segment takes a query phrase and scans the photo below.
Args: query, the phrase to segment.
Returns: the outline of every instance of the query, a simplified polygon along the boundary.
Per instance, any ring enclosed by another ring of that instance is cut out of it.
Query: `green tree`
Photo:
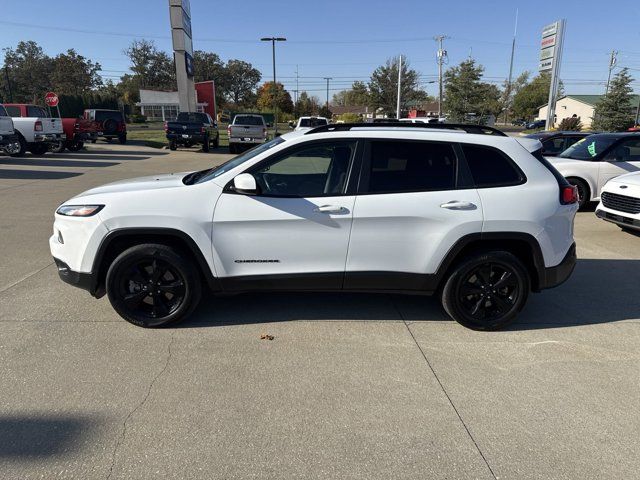
[[[341,91],[333,95],[332,104],[342,106],[365,106],[369,104],[369,92],[366,84],[361,81],[355,81],[350,89]]]
[[[299,94],[298,100],[295,106],[295,117],[315,115],[318,113],[320,107],[318,98],[314,96],[310,96],[307,92],[304,91]]]
[[[507,80],[504,81],[500,98],[500,110],[505,113],[505,120],[508,116],[513,118],[512,108],[515,95],[524,87],[529,83],[530,73],[529,71],[523,71],[509,86]]]
[[[283,84],[278,82],[276,84],[275,93],[273,86],[273,82],[266,82],[258,89],[257,106],[262,112],[272,112],[274,103],[274,93],[277,101],[278,111],[285,113],[289,113],[293,112],[293,103],[289,93],[284,88]]]
[[[531,80],[532,81],[520,88],[514,95],[512,106],[513,115],[518,118],[531,119],[537,115],[540,107],[548,102],[550,83],[550,77],[548,73],[542,73]]]
[[[228,99],[237,105],[249,106],[256,101],[254,93],[261,79],[261,73],[249,63],[241,60],[230,59],[225,66],[224,71],[226,79],[226,94]],[[291,113],[292,109],[292,103],[291,106],[287,105]],[[291,99],[289,95],[287,103],[291,103]]]
[[[59,54],[52,59],[52,70],[50,82],[53,90],[60,95],[79,95],[95,89],[102,85],[102,80],[98,73],[101,68],[100,63],[95,63],[79,54],[74,49],[70,49],[65,53]]]
[[[47,56],[39,45],[33,41],[19,41],[15,49],[7,48],[3,50],[5,54],[4,65],[10,81],[13,100],[15,102],[43,103],[43,96],[51,88],[50,81],[52,66],[51,58]],[[5,75],[0,75],[3,92],[9,91]]]
[[[631,96],[633,79],[628,73],[628,69],[624,68],[617,73],[611,81],[608,93],[604,95],[595,107],[592,127],[597,130],[608,131],[623,131],[633,126],[634,122],[632,114]]]
[[[141,40],[134,40],[128,48],[123,52],[130,60],[131,64],[130,68],[133,73],[133,81],[141,88],[165,90],[173,90],[177,89],[175,74],[175,67],[173,61],[166,52],[158,50],[153,41],[143,39]]]
[[[488,114],[497,115],[501,108],[499,100],[500,92],[496,86],[481,81],[484,69],[481,65],[476,65],[475,60],[470,59],[462,62],[457,66],[447,70],[444,75],[445,94],[444,99],[444,108],[449,119],[454,122],[465,122],[470,114],[474,114],[480,123],[484,123]]]
[[[375,109],[382,108],[383,112],[390,114],[396,113],[398,79],[399,57],[394,57],[387,60],[385,64],[379,67],[374,71],[368,84],[369,100],[369,105]],[[420,88],[419,76],[417,72],[409,67],[410,65],[403,55],[402,69],[401,98],[401,102],[416,101],[426,101],[428,97],[427,93]]]

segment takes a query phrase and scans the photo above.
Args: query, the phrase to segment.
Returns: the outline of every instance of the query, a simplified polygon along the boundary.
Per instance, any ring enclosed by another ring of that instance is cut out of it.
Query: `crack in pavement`
[[[410,328],[409,324],[404,317],[404,316],[393,300],[390,301],[397,312],[414,342],[421,354],[452,408],[465,429],[467,434],[473,443],[475,447],[485,464],[494,479],[498,480],[493,470],[489,464],[486,458],[462,417],[440,379],[434,369],[427,357],[424,351],[418,342]]]
[[[167,347],[167,356],[163,367],[155,376],[150,383],[145,396],[129,413],[123,421],[122,430],[121,434],[117,441],[112,454],[111,462],[108,474],[106,478],[108,480],[111,478],[116,461],[119,448],[125,439],[127,430],[127,423],[134,414],[141,408],[142,408],[147,401],[155,384],[158,380],[166,371],[172,357],[172,353],[171,348],[175,339],[175,331],[171,336],[171,337]]]
[[[9,290],[24,281],[36,275],[51,266],[56,262],[51,262],[39,269],[24,276],[18,280],[13,283],[3,287],[0,289],[0,293],[3,293]]]

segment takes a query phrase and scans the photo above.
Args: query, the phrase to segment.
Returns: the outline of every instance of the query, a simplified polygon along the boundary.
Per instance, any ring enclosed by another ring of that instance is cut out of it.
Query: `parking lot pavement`
[[[533,296],[518,322],[508,331],[487,333],[470,331],[447,319],[436,299],[368,294],[255,294],[207,298],[188,322],[173,329],[145,330],[128,325],[113,312],[106,299],[97,300],[59,281],[47,249],[54,208],[79,191],[113,180],[159,172],[194,170],[222,161],[229,156],[98,144],[84,153],[25,157],[23,162],[0,156],[1,240],[0,305],[0,478],[479,478],[635,479],[640,468],[640,372],[640,239],[596,218],[593,212],[579,212],[576,222],[579,262],[573,277],[561,287]],[[274,341],[259,340],[262,333],[274,335]]]

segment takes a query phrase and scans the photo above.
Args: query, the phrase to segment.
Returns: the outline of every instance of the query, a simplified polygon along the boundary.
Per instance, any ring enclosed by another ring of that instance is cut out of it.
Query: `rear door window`
[[[6,110],[9,115],[9,116],[14,117],[16,118],[21,117],[21,111],[19,107],[15,106],[5,106]]]
[[[386,193],[451,190],[456,188],[457,166],[457,160],[452,143],[417,142],[389,140],[387,141],[372,141],[370,145],[370,161],[364,176],[369,178],[365,183],[366,193]]]
[[[48,112],[47,114],[46,110],[41,107],[32,105],[28,105],[27,108],[27,116],[30,117],[36,117],[45,118],[49,117]]]
[[[565,139],[561,137],[557,137],[542,142],[544,150],[546,154],[554,154],[562,152],[565,148]]]
[[[525,179],[524,175],[511,159],[502,152],[497,149],[486,146],[466,144],[462,144],[461,147],[475,185],[478,188],[483,188],[516,185],[524,183]]]

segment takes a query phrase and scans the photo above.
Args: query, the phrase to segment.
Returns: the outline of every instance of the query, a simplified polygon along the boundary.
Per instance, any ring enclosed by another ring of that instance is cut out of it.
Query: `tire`
[[[173,151],[177,150],[177,142],[174,140],[170,140],[169,143],[169,149]]]
[[[577,178],[567,178],[567,180],[571,185],[575,185],[578,190],[579,199],[578,204],[579,206],[579,210],[583,210],[589,203],[591,198],[591,194],[590,189],[588,185],[584,180]]]
[[[122,134],[118,136],[119,143],[122,144],[126,144],[127,139],[127,135],[126,134]]]
[[[93,144],[95,144],[97,141],[97,139],[92,139],[91,142]]]
[[[106,134],[107,134],[111,135],[116,133],[117,129],[117,124],[115,120],[111,119],[107,119],[103,124],[103,128],[102,131]]]
[[[49,148],[48,144],[37,143],[30,146],[29,147],[29,151],[33,154],[39,156],[44,155],[49,149]]]
[[[213,148],[215,149],[219,148],[219,135],[216,135],[216,136],[213,142]]]
[[[208,134],[204,136],[202,147],[202,151],[206,153],[210,151],[210,138]]]
[[[84,142],[80,141],[77,141],[72,143],[67,146],[68,150],[72,152],[77,152],[83,149],[84,145]]]
[[[477,330],[495,330],[505,327],[515,319],[526,303],[530,288],[530,277],[527,270],[519,259],[509,252],[499,251],[492,251],[473,255],[464,259],[453,269],[443,288],[441,299],[444,310],[455,320],[466,327]],[[497,289],[495,285],[503,285]]]
[[[132,324],[147,328],[166,326],[184,320],[197,306],[201,297],[201,281],[199,273],[193,263],[180,252],[168,246],[157,244],[142,244],[130,248],[119,254],[109,267],[106,278],[106,290],[111,305],[120,316]]]
[[[54,146],[51,147],[50,151],[53,153],[63,153],[68,146],[69,144],[65,141],[60,141],[58,145]]]
[[[236,145],[234,144],[229,144],[229,150],[230,154],[236,154],[237,152]]]
[[[11,157],[21,157],[25,155],[27,149],[27,145],[26,142],[22,136],[23,135],[18,135],[19,149],[16,153],[10,154]]]

